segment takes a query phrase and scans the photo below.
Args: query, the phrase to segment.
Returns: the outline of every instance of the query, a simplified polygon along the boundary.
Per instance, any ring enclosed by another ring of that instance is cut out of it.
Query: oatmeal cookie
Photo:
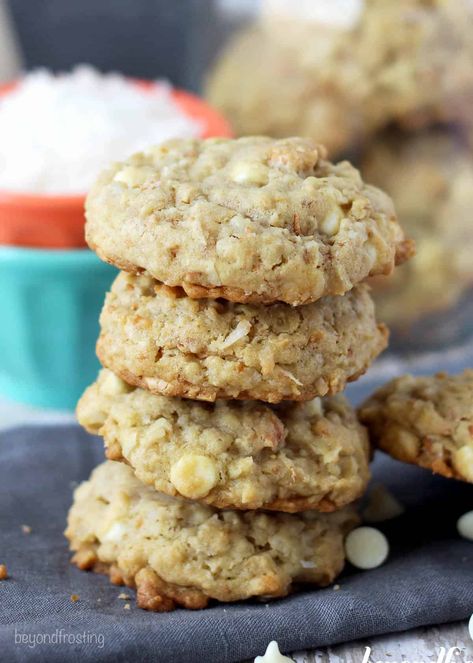
[[[362,109],[365,124],[369,131],[377,130],[393,122],[405,129],[427,127],[436,122],[466,121],[471,115],[470,109],[473,98],[473,70],[471,66],[473,59],[473,8],[469,0],[368,0],[359,24],[354,30],[352,44],[356,50],[355,57],[361,64],[367,84]]]
[[[350,508],[331,514],[319,514],[312,512],[296,515],[254,512],[217,511],[210,507],[176,498],[167,497],[140,483],[126,464],[108,461],[94,470],[90,478],[76,489],[65,533],[75,554],[72,561],[80,568],[108,572],[112,582],[136,587],[138,607],[154,611],[168,611],[178,606],[195,609],[205,607],[210,599],[228,602],[260,596],[266,598],[288,595],[295,583],[310,583],[323,586],[329,584],[342,569],[344,561],[343,539],[345,534],[357,523],[357,517]]]
[[[294,135],[309,136],[326,145],[333,156],[346,152],[368,140],[372,133],[394,123],[406,128],[426,126],[439,121],[468,121],[473,100],[473,9],[469,0],[365,0],[364,10],[351,26],[332,25],[303,16],[294,17],[293,3],[287,3],[287,10],[280,16],[268,10],[260,24],[245,30],[231,40],[209,77],[207,98],[229,118],[237,134],[263,133],[279,137]],[[312,13],[313,2],[307,6]]]
[[[356,500],[365,490],[369,477],[369,446],[366,430],[359,423],[355,413],[343,396],[315,400],[302,404],[290,403],[274,408],[255,401],[222,401],[212,404],[155,395],[139,388],[132,388],[108,370],[102,370],[96,383],[87,389],[79,402],[77,410],[78,421],[91,433],[104,437],[108,459],[129,462],[139,480],[168,495],[179,495],[204,502],[218,508],[253,509],[261,508],[290,512],[306,510],[332,511]]]
[[[363,175],[388,192],[393,198],[402,226],[416,240],[416,257],[389,277],[378,277],[373,284],[377,313],[380,319],[395,327],[411,323],[428,314],[454,306],[461,296],[473,283],[473,262],[471,258],[473,243],[473,226],[471,217],[473,206],[473,159],[460,131],[436,128],[417,134],[389,131],[379,136],[367,150],[362,163]]]
[[[222,298],[236,302],[269,303],[281,301],[294,305],[309,303],[328,295],[342,295],[370,275],[391,273],[396,262],[403,262],[414,251],[397,222],[391,199],[381,191],[363,182],[358,171],[347,162],[333,164],[325,159],[325,149],[312,141],[296,138],[277,140],[261,136],[236,139],[184,139],[170,141],[113,166],[101,175],[89,194],[86,205],[86,237],[89,244],[103,259],[131,272],[145,271],[168,286],[181,286],[191,298]]]
[[[473,483],[473,370],[466,370],[463,374],[452,376],[442,373],[428,377],[403,376],[388,383],[376,392],[360,409],[360,420],[368,426],[373,443],[398,460],[422,466],[444,476],[459,479]]]
[[[353,86],[330,83],[324,80],[324,68],[315,66],[315,62],[328,60],[336,43],[329,29],[320,31],[320,38],[308,41],[307,36],[313,30],[305,28],[286,32],[284,41],[272,38],[258,27],[252,27],[233,37],[218,61],[214,70],[209,78],[206,93],[211,104],[223,112],[237,135],[268,135],[280,138],[297,135],[307,137],[325,145],[331,157],[342,154],[363,140],[363,123],[361,113],[357,110],[361,103],[361,88],[353,82]],[[339,72],[356,79],[360,74],[356,65],[346,66],[342,59],[339,65]],[[311,57],[314,61],[313,66],[308,61]]]
[[[100,320],[101,332],[96,348],[101,362],[131,384],[145,388],[155,393],[212,401],[218,398],[256,399],[271,402],[286,400],[305,400],[343,390],[347,381],[354,380],[362,374],[387,344],[387,329],[376,323],[373,304],[366,286],[358,286],[342,297],[329,297],[312,304],[296,308],[280,303],[265,306],[256,304],[236,304],[221,300],[194,300],[186,297],[181,289],[164,286],[145,274],[138,276],[120,273],[107,296]]]

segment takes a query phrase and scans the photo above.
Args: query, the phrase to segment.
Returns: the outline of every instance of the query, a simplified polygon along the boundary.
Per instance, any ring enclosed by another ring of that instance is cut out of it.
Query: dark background
[[[69,69],[79,63],[89,63],[104,71],[116,70],[131,76],[149,78],[166,77],[175,85],[198,91],[209,63],[218,50],[230,27],[221,17],[216,0],[6,0],[19,40],[26,69],[44,66],[56,71]]]

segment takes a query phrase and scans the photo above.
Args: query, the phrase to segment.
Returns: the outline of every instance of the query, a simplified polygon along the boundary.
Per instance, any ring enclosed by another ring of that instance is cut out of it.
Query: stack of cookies
[[[330,164],[323,148],[310,140],[250,137],[241,139],[175,140],[129,159],[103,172],[87,200],[87,240],[101,257],[122,269],[105,301],[97,350],[104,369],[78,404],[78,420],[88,431],[104,437],[107,459],[76,491],[66,533],[79,568],[109,572],[112,581],[136,587],[139,607],[167,611],[178,605],[200,609],[212,598],[222,601],[286,595],[296,583],[329,584],[344,564],[344,536],[358,522],[352,503],[363,494],[370,474],[368,434],[341,393],[348,381],[358,378],[387,344],[387,330],[376,322],[368,287],[360,282],[372,275],[389,272],[413,251],[396,220],[390,198],[365,182],[349,163]]]

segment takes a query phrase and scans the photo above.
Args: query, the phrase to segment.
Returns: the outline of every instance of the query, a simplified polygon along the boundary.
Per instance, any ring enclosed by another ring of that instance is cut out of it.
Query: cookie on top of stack
[[[349,155],[356,159],[364,178],[392,195],[402,227],[417,241],[417,258],[395,273],[394,279],[379,278],[372,284],[379,317],[395,330],[394,341],[402,348],[425,349],[426,344],[443,345],[467,327],[464,303],[473,285],[473,263],[470,258],[473,236],[470,212],[473,205],[472,113],[473,85],[473,4],[468,0],[385,0],[297,2],[290,0],[261,0],[260,19],[231,38],[210,74],[207,87],[207,100],[229,118],[237,134],[266,133],[279,137],[296,135],[309,136],[327,145],[332,156]]]
[[[107,458],[76,491],[66,530],[77,566],[109,573],[112,581],[136,587],[139,606],[151,610],[204,607],[211,598],[223,601],[286,595],[298,583],[329,584],[344,567],[344,535],[358,523],[353,503],[364,493],[369,477],[370,450],[367,433],[341,392],[348,381],[358,378],[387,344],[387,330],[377,323],[365,278],[390,271],[414,251],[396,221],[391,201],[383,192],[364,183],[350,163],[330,164],[323,148],[310,140],[251,137],[241,139],[173,140],[110,168],[99,179],[87,199],[87,240],[102,258],[123,269],[105,300],[97,349],[104,368],[78,404],[78,420],[87,430],[104,438]]]

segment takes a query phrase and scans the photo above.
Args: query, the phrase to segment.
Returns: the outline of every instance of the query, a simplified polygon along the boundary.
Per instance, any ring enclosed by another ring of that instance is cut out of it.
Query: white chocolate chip
[[[326,235],[332,236],[336,234],[339,230],[340,224],[342,217],[340,210],[337,208],[333,208],[319,223],[319,230]]]
[[[218,480],[217,468],[215,462],[207,456],[190,453],[182,456],[177,462],[172,465],[170,472],[170,479],[175,488],[184,496],[193,499],[195,499],[206,496],[216,484]]]
[[[236,214],[228,221],[228,228],[231,234],[234,235],[241,236],[249,231],[251,224],[249,220],[240,214]]]
[[[377,252],[376,248],[373,243],[369,241],[365,243],[363,248],[367,255],[369,264],[371,269],[373,268],[377,261]]]
[[[169,383],[161,379],[157,378],[147,378],[143,378],[146,385],[149,390],[154,391],[165,393],[169,386]]]
[[[244,458],[239,458],[231,462],[228,467],[228,474],[229,478],[234,479],[242,477],[248,475],[252,471],[254,464],[253,457],[242,457]]]
[[[231,171],[231,179],[235,182],[245,184],[252,184],[260,186],[267,184],[268,180],[268,168],[262,164],[257,162],[245,162],[237,162],[233,167]]]
[[[318,189],[320,186],[320,179],[314,176],[307,176],[303,181],[302,186],[310,190]]]
[[[304,410],[305,414],[304,416],[311,417],[322,417],[324,413],[321,397],[317,397],[309,401],[307,401],[304,406]]]
[[[144,166],[139,168],[131,166],[125,166],[124,168],[117,172],[114,177],[114,181],[125,184],[129,187],[137,187],[141,185],[154,174],[154,170],[152,168]]]
[[[460,475],[470,482],[473,482],[473,447],[469,446],[463,446],[453,452],[452,457],[452,462],[454,467]]]
[[[121,523],[115,522],[108,530],[106,533],[102,535],[102,540],[105,542],[119,543],[121,540],[126,530],[125,526]]]
[[[399,516],[404,512],[404,508],[392,493],[386,487],[381,484],[374,484],[370,492],[367,505],[363,512],[363,518],[365,522],[372,523],[382,522]]]
[[[242,504],[249,504],[255,501],[258,497],[258,493],[253,483],[249,481],[243,481],[241,484],[241,500]]]
[[[293,663],[293,659],[287,657],[281,654],[278,645],[277,641],[271,641],[268,645],[264,656],[258,656],[254,659],[254,663]]]
[[[460,517],[457,522],[457,530],[460,535],[464,538],[473,541],[473,510],[468,512],[467,512]]]
[[[151,423],[146,427],[146,431],[143,435],[143,442],[146,444],[152,444],[157,441],[162,441],[169,437],[172,432],[172,426],[171,422],[163,417],[160,417]]]
[[[101,390],[103,394],[111,396],[118,395],[122,393],[126,393],[127,387],[123,380],[122,380],[111,371],[105,371],[105,377],[101,381]]]
[[[384,534],[377,529],[370,527],[364,526],[355,529],[347,535],[345,542],[345,549],[346,557],[353,566],[364,570],[373,569],[382,565],[387,558],[389,551],[389,544]]]

